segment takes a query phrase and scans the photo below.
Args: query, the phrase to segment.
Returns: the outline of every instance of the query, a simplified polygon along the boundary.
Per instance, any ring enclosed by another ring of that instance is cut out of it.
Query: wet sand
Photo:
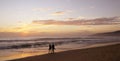
[[[71,50],[69,51],[60,52],[52,54],[48,54],[35,56],[24,58],[20,59],[10,60],[8,61],[120,61],[120,44],[113,44],[115,45],[110,45],[106,46],[96,47],[84,49]]]

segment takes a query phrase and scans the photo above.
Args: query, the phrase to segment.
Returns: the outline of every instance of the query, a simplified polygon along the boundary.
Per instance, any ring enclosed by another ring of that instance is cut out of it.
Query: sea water
[[[54,51],[57,52],[66,51],[68,50],[81,49],[88,47],[92,47],[100,45],[108,44],[113,43],[118,43],[120,42],[120,38],[118,37],[114,37],[108,36],[110,37],[87,37],[71,38],[40,38],[22,39],[23,38],[19,39],[1,39],[0,42],[0,61],[10,60],[15,59],[27,57],[32,56],[46,54],[48,53],[48,44],[51,43],[55,43],[56,50]]]

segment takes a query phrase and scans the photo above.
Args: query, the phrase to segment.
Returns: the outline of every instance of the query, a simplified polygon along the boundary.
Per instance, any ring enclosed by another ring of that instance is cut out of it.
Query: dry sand
[[[81,49],[68,51],[60,52],[53,54],[48,54],[37,56],[29,57],[20,59],[12,60],[10,61],[120,61],[120,44],[116,44],[114,45],[105,46],[99,47],[89,48],[85,49]]]

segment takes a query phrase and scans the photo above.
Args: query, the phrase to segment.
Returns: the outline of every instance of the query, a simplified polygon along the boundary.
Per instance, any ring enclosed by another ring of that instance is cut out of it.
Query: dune
[[[68,51],[60,52],[52,54],[48,54],[35,56],[24,58],[20,59],[10,60],[8,61],[120,61],[120,44],[113,44],[115,45],[111,45],[98,47],[83,49],[72,50]]]

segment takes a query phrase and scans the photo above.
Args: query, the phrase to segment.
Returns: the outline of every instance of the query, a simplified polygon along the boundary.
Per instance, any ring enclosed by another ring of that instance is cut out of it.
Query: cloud
[[[63,15],[74,12],[71,10],[66,10],[64,11],[57,11],[52,13],[52,15],[58,16]]]
[[[58,11],[51,14],[57,16],[66,14],[66,12],[64,11]]]
[[[120,20],[119,17],[111,17],[107,18],[102,18],[88,19],[82,19],[74,20],[72,19],[68,21],[64,21],[54,20],[36,20],[31,23],[35,24],[39,24],[50,25],[111,25],[120,24]]]
[[[66,18],[66,20],[77,20],[86,19],[86,17],[80,16],[79,16],[75,18]]]

